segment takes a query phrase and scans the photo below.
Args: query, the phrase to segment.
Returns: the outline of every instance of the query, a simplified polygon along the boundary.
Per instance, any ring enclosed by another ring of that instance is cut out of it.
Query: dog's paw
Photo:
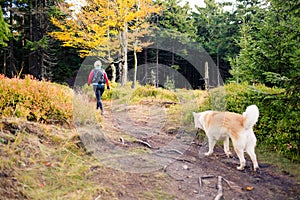
[[[208,156],[209,156],[213,153],[208,152],[203,155]]]
[[[259,167],[255,167],[254,170],[254,172],[256,172],[260,173],[260,168]]]
[[[233,155],[232,154],[231,152],[227,152],[225,153],[228,158],[229,158]]]
[[[237,167],[238,170],[244,170],[244,167],[242,166]]]

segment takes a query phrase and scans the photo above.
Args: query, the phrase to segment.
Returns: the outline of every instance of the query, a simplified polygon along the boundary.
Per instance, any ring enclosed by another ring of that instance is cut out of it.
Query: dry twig
[[[221,199],[223,195],[222,184],[222,179],[226,181],[226,183],[230,186],[228,181],[221,176],[218,176],[218,181],[217,185],[218,191],[216,197],[215,196],[214,200],[219,200]],[[208,175],[206,176],[199,177],[198,182],[199,180],[199,194],[201,194],[202,183],[202,179],[212,178],[217,177],[212,175]]]
[[[123,137],[120,137],[120,142],[123,144],[125,144]]]
[[[148,148],[152,148],[152,147],[149,143],[142,140],[137,140],[134,142],[140,143],[148,147]]]
[[[199,194],[201,194],[202,182],[202,180],[200,176],[198,180],[199,182]]]
[[[102,195],[100,195],[96,197],[95,200],[100,200],[101,196]]]
[[[220,200],[221,199],[223,195],[222,188],[222,178],[223,180],[222,176],[218,176],[218,182],[217,186],[218,190],[217,195],[214,199],[215,200]]]
[[[171,151],[172,153],[172,151],[181,155],[184,154],[182,152],[176,149],[172,149],[168,150]]]
[[[212,178],[216,176],[210,175],[208,175],[206,176],[199,177],[198,182],[199,180],[199,194],[201,194],[202,183],[202,179]]]

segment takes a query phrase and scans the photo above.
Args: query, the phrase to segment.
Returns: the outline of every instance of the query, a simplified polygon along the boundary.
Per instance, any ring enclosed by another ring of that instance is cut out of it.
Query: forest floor
[[[112,187],[112,192],[117,199],[215,199],[218,194],[224,199],[261,199],[265,200],[300,199],[300,190],[299,177],[295,177],[287,172],[276,170],[276,166],[260,162],[260,170],[254,173],[250,159],[246,155],[247,165],[246,170],[240,171],[236,169],[239,161],[232,148],[233,157],[227,158],[224,153],[221,144],[216,145],[214,154],[209,157],[203,156],[208,148],[205,135],[196,138],[196,131],[193,126],[187,127],[180,124],[174,127],[166,118],[165,109],[160,106],[152,105],[121,105],[115,106],[110,102],[106,102],[103,125],[100,130],[94,129],[85,130],[80,134],[92,134],[94,143],[87,136],[83,136],[89,150],[93,151],[102,164],[106,165],[113,170],[104,172],[96,169],[92,180],[96,183]],[[110,197],[100,193],[98,199],[110,199]]]
[[[194,124],[175,123],[169,120],[168,108],[164,105],[147,104],[143,105],[115,105],[110,101],[104,102],[105,110],[101,125],[77,126],[76,131],[88,154],[96,159],[90,162],[82,162],[83,158],[69,151],[74,148],[68,143],[60,144],[62,135],[71,132],[67,129],[55,128],[22,121],[22,125],[2,119],[0,138],[10,140],[13,136],[15,142],[9,147],[0,143],[1,160],[0,167],[0,199],[88,199],[103,200],[118,199],[122,200],[151,199],[171,200],[218,199],[288,200],[300,200],[300,186],[299,177],[292,174],[287,170],[280,169],[275,165],[260,161],[260,154],[258,158],[260,168],[258,172],[253,172],[252,163],[246,155],[247,167],[242,172],[236,169],[239,162],[231,146],[233,157],[227,158],[224,154],[221,143],[216,145],[214,154],[209,157],[203,156],[208,147],[204,133],[196,137],[197,131],[193,128]],[[86,177],[78,176],[74,169],[76,165],[87,170]],[[16,134],[16,128],[30,134],[25,137]],[[71,158],[78,159],[74,161],[67,163]],[[57,151],[64,146],[64,151]],[[82,178],[86,179],[82,185]],[[73,141],[74,137],[68,140]]]

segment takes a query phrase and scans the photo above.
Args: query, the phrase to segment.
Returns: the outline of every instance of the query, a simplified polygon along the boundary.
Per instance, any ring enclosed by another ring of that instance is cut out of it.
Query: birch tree
[[[129,37],[128,34],[129,30],[134,30],[135,24],[133,20],[140,19],[140,22],[152,13],[156,13],[159,12],[159,7],[152,4],[152,0],[87,0],[81,8],[74,9],[74,5],[64,3],[58,4],[58,8],[63,14],[59,16],[53,16],[51,20],[53,24],[59,28],[59,30],[49,33],[50,35],[59,40],[63,41],[63,45],[78,48],[81,56],[83,57],[92,55],[96,55],[106,59],[109,57],[117,57],[117,54],[121,54],[122,70],[122,76],[121,81],[122,85],[127,84],[128,66],[127,58]]]

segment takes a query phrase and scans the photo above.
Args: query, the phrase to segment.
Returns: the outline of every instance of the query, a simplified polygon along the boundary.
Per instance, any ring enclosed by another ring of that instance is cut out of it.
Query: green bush
[[[136,89],[135,90],[130,98],[130,101],[133,103],[139,103],[140,101],[147,100],[151,100],[162,101],[179,102],[179,100],[175,92],[172,92],[172,91],[154,87],[154,86],[147,85],[143,87],[139,87]]]
[[[69,123],[72,118],[72,105],[73,91],[69,87],[52,83],[45,81],[40,81],[36,80],[29,76],[26,76],[25,79],[14,78],[10,79],[0,74],[0,115],[3,117],[15,117],[24,118],[30,121],[34,121],[46,123]]]
[[[299,152],[300,142],[300,108],[299,104],[293,104],[290,96],[286,95],[285,90],[278,88],[270,88],[263,85],[249,85],[246,83],[238,84],[234,83],[225,84],[225,92],[220,96],[220,88],[216,88],[210,92],[210,102],[212,107],[212,102],[215,103],[219,101],[223,103],[225,102],[218,97],[223,96],[226,100],[226,110],[239,113],[243,113],[248,105],[255,104],[259,107],[260,114],[259,120],[254,130],[258,140],[258,144],[277,152],[285,156],[293,161],[299,162],[300,160]],[[216,101],[212,98],[218,99]]]

